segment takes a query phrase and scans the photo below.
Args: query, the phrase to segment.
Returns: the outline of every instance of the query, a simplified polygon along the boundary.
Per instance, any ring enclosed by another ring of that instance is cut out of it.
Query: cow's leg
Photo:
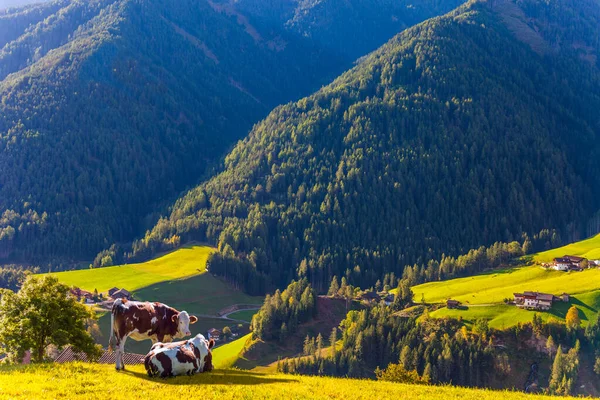
[[[124,348],[127,337],[126,335],[121,341],[120,346],[120,355],[119,353],[120,358],[121,370],[125,370],[125,365],[123,360],[124,354]]]
[[[117,336],[116,334],[116,341],[114,349],[115,353],[115,358],[116,362],[115,367],[118,372],[121,368],[121,358],[120,354],[121,350],[121,339],[118,334]]]

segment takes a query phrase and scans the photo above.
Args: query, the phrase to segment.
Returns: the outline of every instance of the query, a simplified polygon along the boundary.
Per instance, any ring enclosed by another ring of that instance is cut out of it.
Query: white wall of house
[[[569,269],[569,264],[563,263],[556,263],[558,264],[554,264],[552,268],[558,271],[568,271]]]

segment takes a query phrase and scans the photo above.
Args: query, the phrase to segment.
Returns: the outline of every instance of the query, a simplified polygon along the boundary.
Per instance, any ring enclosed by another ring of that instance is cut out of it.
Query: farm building
[[[366,291],[359,296],[359,299],[364,301],[371,302],[378,302],[382,299],[381,298],[376,292],[372,291]]]
[[[554,295],[550,294],[535,292],[529,292],[527,291],[523,293],[514,293],[514,301],[516,306],[522,308],[540,310],[549,310],[552,306],[554,299]]]
[[[394,302],[394,294],[390,293],[391,294],[388,294],[383,298],[385,305],[389,306],[390,305]]]
[[[588,266],[588,260],[584,257],[565,255],[566,256],[555,258],[553,262],[552,268],[559,271],[572,271],[570,270],[578,271],[582,270]]]
[[[110,297],[114,296],[112,295],[119,290],[117,287],[114,287],[108,290],[108,296]]]
[[[450,309],[454,309],[458,308],[461,304],[462,303],[456,300],[448,299],[446,302],[447,308]]]
[[[90,292],[76,287],[73,287],[70,291],[71,295],[78,299],[76,300],[86,299],[86,302],[93,302],[93,297],[94,297],[93,293]]]
[[[214,339],[215,341],[219,341],[221,336],[221,331],[215,328],[212,328],[208,330],[207,338],[210,339]]]
[[[125,289],[121,289],[113,293],[111,297],[114,299],[122,298],[129,299],[127,300],[131,299],[131,294]]]

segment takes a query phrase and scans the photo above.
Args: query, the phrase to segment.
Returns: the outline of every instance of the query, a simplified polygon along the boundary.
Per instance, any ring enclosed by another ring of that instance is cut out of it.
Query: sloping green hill
[[[158,301],[181,310],[185,310],[199,317],[199,321],[191,326],[193,334],[200,333],[206,334],[207,329],[236,325],[244,320],[234,321],[236,316],[231,316],[234,320],[218,318],[217,313],[225,308],[238,304],[262,304],[264,298],[248,296],[207,272],[206,267],[207,258],[214,249],[206,246],[193,245],[178,250],[144,263],[57,273],[53,274],[63,283],[91,291],[105,292],[112,287],[124,288],[131,292],[135,299],[145,301]],[[102,336],[99,342],[107,347],[110,334],[110,313],[102,311],[98,323]],[[149,341],[137,342],[129,339],[126,344],[126,351],[144,353],[149,349]]]
[[[100,292],[104,292],[115,286],[126,289],[133,292],[144,287],[170,280],[185,278],[205,273],[207,258],[214,249],[206,246],[188,246],[144,263],[122,265],[102,268],[71,271],[52,274],[65,284],[78,287],[90,291],[96,289]]]
[[[254,293],[285,284],[298,273],[309,277],[319,291],[326,291],[332,275],[345,276],[353,284],[369,287],[386,273],[400,274],[406,264],[422,263],[445,254],[457,255],[477,246],[520,239],[525,231],[531,236],[547,228],[557,228],[566,238],[582,229],[589,217],[600,208],[599,136],[600,74],[597,64],[580,55],[581,42],[591,54],[600,54],[599,25],[600,9],[595,1],[501,1],[472,1],[446,16],[435,18],[404,31],[355,67],[310,97],[276,109],[227,155],[224,171],[177,200],[168,219],[162,220],[133,249],[137,253],[167,249],[163,239],[175,235],[221,243],[221,254],[213,272],[221,273]],[[551,50],[541,53],[535,45],[541,41]]]
[[[190,396],[213,399],[272,399],[279,398],[302,399],[329,399],[333,398],[354,399],[399,398],[410,400],[443,399],[479,400],[498,399],[512,400],[575,399],[571,397],[558,397],[534,395],[516,392],[470,389],[445,386],[424,386],[362,380],[284,375],[269,375],[246,371],[222,369],[189,377],[178,377],[165,380],[147,378],[143,366],[128,367],[125,372],[117,373],[111,365],[71,363],[62,365],[46,365],[7,367],[0,367],[0,398],[19,398],[54,399],[58,397],[84,397],[88,399],[106,399],[107,394],[116,399],[144,398],[150,400]]]
[[[512,268],[492,271],[475,276],[417,285],[412,288],[417,301],[423,297],[429,303],[442,303],[451,298],[461,301],[466,308],[460,309],[452,309],[442,308],[432,313],[432,317],[460,317],[469,324],[480,318],[488,319],[491,326],[498,328],[509,327],[519,322],[531,322],[534,312],[520,309],[514,306],[502,304],[504,299],[512,299],[515,292],[536,291],[559,295],[566,292],[572,296],[569,303],[556,302],[550,311],[541,314],[544,319],[553,318],[564,319],[570,306],[575,305],[579,310],[581,318],[584,324],[594,320],[600,309],[600,269],[596,268],[585,270],[581,272],[565,272],[543,269],[540,263],[549,261],[558,256],[569,255],[590,256],[598,253],[597,247],[600,243],[600,235],[561,247],[522,258],[523,265]]]
[[[539,263],[552,261],[555,257],[561,257],[565,255],[572,255],[584,257],[590,260],[600,259],[600,234],[590,238],[561,247],[536,254],[533,257],[534,261]]]

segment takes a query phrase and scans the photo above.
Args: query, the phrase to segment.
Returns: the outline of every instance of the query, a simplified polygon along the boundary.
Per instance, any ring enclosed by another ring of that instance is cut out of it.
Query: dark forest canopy
[[[116,242],[129,241],[154,224],[161,209],[185,189],[197,184],[227,150],[276,105],[307,95],[353,64],[353,57],[343,51],[348,45],[339,42],[339,52],[288,27],[283,19],[277,23],[262,16],[260,9],[247,17],[231,4],[205,0],[93,0],[89,1],[57,0],[48,3],[0,12],[0,201],[0,259],[27,260],[67,257],[92,259],[94,254]],[[374,8],[354,23],[366,22],[361,32],[373,48],[390,37],[367,20],[375,16],[391,18],[382,5],[355,0],[364,8]],[[453,9],[459,0],[425,0],[432,6],[406,11],[412,24]],[[323,31],[337,32],[344,15],[332,19],[331,13],[318,26]]]
[[[524,232],[532,237],[547,228],[554,228],[565,239],[576,238],[588,218],[600,208],[600,113],[600,77],[598,65],[600,7],[593,1],[495,1],[471,2],[445,17],[431,19],[404,32],[329,85],[310,97],[277,108],[228,154],[223,172],[179,198],[168,218],[164,218],[133,247],[133,257],[145,257],[171,247],[170,243],[197,240],[219,243],[221,270],[233,271],[267,291],[286,284],[297,276],[308,276],[316,291],[324,292],[332,276],[354,274],[368,286],[390,271],[401,277],[403,266],[457,254],[498,241],[522,240]]]

